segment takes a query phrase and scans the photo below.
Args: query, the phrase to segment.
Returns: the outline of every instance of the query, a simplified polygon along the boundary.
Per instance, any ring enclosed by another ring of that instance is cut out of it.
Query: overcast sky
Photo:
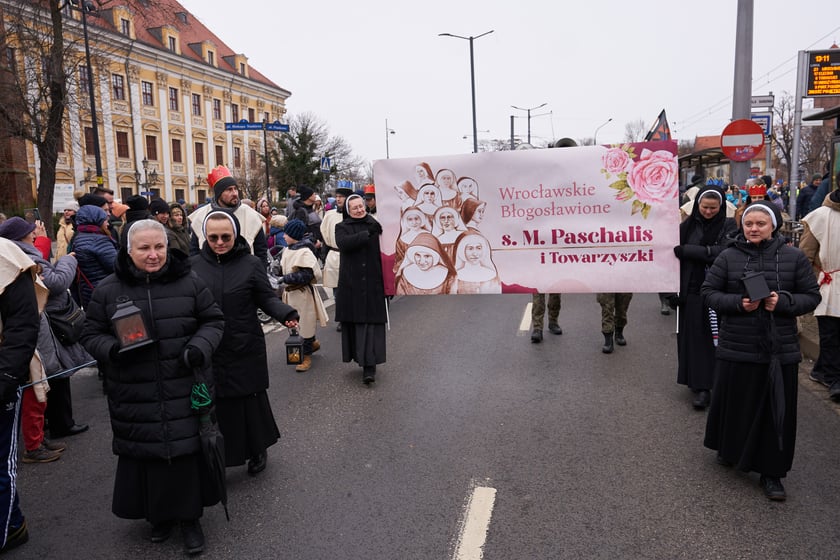
[[[357,153],[369,161],[386,157],[385,122],[396,132],[388,137],[391,158],[472,152],[469,41],[437,35],[443,33],[475,37],[491,29],[495,32],[474,41],[478,139],[509,138],[512,113],[517,135],[527,135],[526,113],[509,107],[546,107],[531,112],[532,143],[540,144],[557,137],[592,138],[597,128],[612,118],[597,134],[598,143],[621,142],[628,122],[643,120],[647,130],[664,108],[676,139],[718,134],[731,118],[737,0],[690,2],[659,0],[517,1],[428,0],[417,3],[376,0],[302,2],[269,0],[181,0],[182,4],[234,50],[248,56],[250,65],[293,94],[286,104],[290,114],[312,112],[328,123],[331,134],[343,136]],[[840,41],[840,2],[833,0],[754,0],[753,95],[794,93],[796,56],[798,50],[823,50]]]

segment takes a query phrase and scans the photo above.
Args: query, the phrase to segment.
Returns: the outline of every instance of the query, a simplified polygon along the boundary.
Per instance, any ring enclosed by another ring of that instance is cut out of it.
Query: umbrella
[[[205,460],[211,482],[218,492],[228,521],[230,520],[227,506],[226,473],[224,438],[218,427],[212,405],[212,371],[210,365],[193,368],[195,380],[192,390],[191,398],[192,408],[199,411],[199,436],[202,454]]]
[[[71,368],[61,371],[57,372],[37,381],[26,384],[19,387],[20,390],[22,391],[27,388],[31,387],[38,383],[42,383],[43,381],[47,381],[54,378],[64,376],[84,368],[92,366],[98,363],[94,360],[93,360]]]
[[[228,522],[230,519],[227,504],[226,479],[225,472],[226,468],[225,463],[224,438],[220,432],[217,424],[213,419],[212,414],[208,412],[202,414],[199,418],[200,423],[199,434],[202,452],[209,471],[210,479],[218,491]]]
[[[779,450],[783,449],[784,422],[785,412],[785,397],[784,384],[781,364],[779,356],[779,342],[776,330],[774,318],[771,312],[769,324],[769,336],[771,347],[770,362],[768,368],[768,380],[770,392],[770,402],[771,414],[775,430],[778,440]]]

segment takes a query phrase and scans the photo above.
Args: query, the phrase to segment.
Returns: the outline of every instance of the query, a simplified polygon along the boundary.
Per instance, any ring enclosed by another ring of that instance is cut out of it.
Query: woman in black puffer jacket
[[[265,469],[267,458],[266,449],[278,441],[279,433],[266,391],[270,385],[264,332],[257,316],[258,307],[290,328],[297,326],[298,314],[296,310],[279,299],[269,283],[264,262],[251,254],[247,241],[240,234],[240,223],[233,213],[225,210],[214,210],[208,214],[201,225],[205,240],[200,253],[190,258],[196,274],[206,282],[225,315],[225,329],[223,339],[212,360],[217,400],[216,409],[220,429],[225,437],[226,466],[241,465],[248,461],[248,473],[254,475]]]
[[[740,470],[760,472],[760,484],[768,498],[782,501],[787,497],[780,480],[791,468],[795,447],[798,364],[801,360],[796,318],[815,309],[821,298],[809,261],[800,250],[786,244],[778,232],[782,222],[781,213],[774,204],[759,200],[749,206],[742,216],[742,231],[738,233],[734,245],[723,251],[713,264],[701,288],[706,304],[717,312],[720,323],[715,379],[704,444],[708,448],[718,450],[718,463],[736,465]],[[750,272],[761,273],[771,294],[758,301],[749,301],[743,277]]]
[[[198,522],[203,508],[219,501],[218,493],[209,482],[199,440],[199,416],[191,407],[191,395],[196,378],[193,369],[209,363],[222,338],[224,318],[209,289],[190,269],[186,255],[176,251],[167,252],[166,235],[162,224],[152,220],[139,220],[132,225],[127,238],[127,247],[120,250],[113,275],[106,277],[97,287],[87,309],[87,319],[81,342],[100,363],[107,363],[107,394],[113,434],[112,449],[119,458],[115,482],[112,510],[118,517],[133,519],[146,518],[153,526],[151,539],[157,543],[167,538],[176,522],[180,522],[188,552],[195,553],[203,550],[203,536]],[[120,346],[110,321],[120,302],[131,302],[140,309],[154,343],[119,354]]]

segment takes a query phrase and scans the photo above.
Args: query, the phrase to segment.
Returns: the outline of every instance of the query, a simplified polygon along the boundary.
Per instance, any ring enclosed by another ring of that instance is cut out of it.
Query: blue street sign
[[[231,131],[252,130],[263,130],[264,124],[263,122],[250,122],[245,119],[243,119],[238,122],[225,123],[225,130]],[[265,124],[265,130],[277,132],[289,132],[289,124],[283,124],[278,121],[273,121],[275,122]]]
[[[764,113],[753,113],[751,116],[751,120],[757,123],[762,129],[765,137],[768,138],[770,137],[772,130],[772,114],[768,112]]]
[[[289,124],[282,124],[278,121],[274,121],[273,123],[269,123],[265,126],[267,131],[283,132],[289,132]]]
[[[330,172],[331,165],[330,160],[330,158],[325,156],[320,159],[320,171],[323,173],[329,174]]]
[[[147,196],[145,197],[153,196],[154,194],[153,192],[149,191],[145,191],[143,192],[139,192],[140,196]]]

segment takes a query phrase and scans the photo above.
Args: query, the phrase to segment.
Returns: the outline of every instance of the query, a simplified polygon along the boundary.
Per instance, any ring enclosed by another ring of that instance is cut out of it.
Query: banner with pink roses
[[[679,288],[679,265],[671,249],[679,243],[679,201],[677,146],[674,140],[604,146],[523,150],[418,158],[380,160],[375,162],[376,214],[384,229],[380,242],[386,293],[401,295],[505,293],[673,292]]]

